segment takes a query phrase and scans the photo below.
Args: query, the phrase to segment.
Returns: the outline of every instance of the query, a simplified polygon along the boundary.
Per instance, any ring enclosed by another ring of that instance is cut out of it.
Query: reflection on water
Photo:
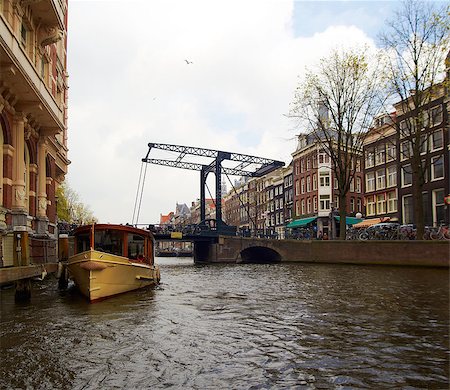
[[[160,258],[162,281],[160,287],[136,291],[94,304],[87,303],[73,288],[61,293],[53,276],[33,287],[32,304],[15,305],[13,289],[1,291],[0,388],[125,388],[129,389],[162,388],[224,389],[309,388],[420,388],[447,389],[449,385],[449,274],[447,270],[414,268],[295,264],[235,265],[194,265],[190,259]]]

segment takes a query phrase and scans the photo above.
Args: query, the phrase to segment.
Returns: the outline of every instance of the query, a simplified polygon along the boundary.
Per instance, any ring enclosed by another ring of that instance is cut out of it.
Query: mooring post
[[[27,266],[30,264],[29,253],[28,237],[28,233],[25,229],[24,231],[15,231],[14,234],[13,248],[14,260],[14,266]],[[30,301],[31,297],[31,278],[21,279],[16,281],[15,286],[15,302],[26,302]]]
[[[67,288],[68,282],[67,263],[69,255],[69,240],[67,234],[60,234],[58,242],[58,257],[59,261],[58,266],[58,286],[61,290]]]

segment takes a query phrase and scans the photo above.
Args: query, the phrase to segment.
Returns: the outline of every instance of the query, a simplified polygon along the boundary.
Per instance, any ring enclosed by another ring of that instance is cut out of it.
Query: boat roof
[[[133,233],[146,236],[153,239],[153,235],[150,231],[141,229],[130,225],[112,224],[94,224],[94,230],[113,230],[126,232]],[[86,225],[80,226],[74,230],[74,235],[80,234],[91,230],[93,224]]]

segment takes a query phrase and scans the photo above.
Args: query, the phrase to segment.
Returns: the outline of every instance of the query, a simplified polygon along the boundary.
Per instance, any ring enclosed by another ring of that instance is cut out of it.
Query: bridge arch
[[[274,263],[281,262],[282,259],[280,254],[276,251],[270,248],[262,246],[253,246],[242,250],[240,254],[242,263]]]

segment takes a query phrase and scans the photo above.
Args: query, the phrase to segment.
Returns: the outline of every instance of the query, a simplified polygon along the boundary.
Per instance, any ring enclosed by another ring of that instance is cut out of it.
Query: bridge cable
[[[143,193],[145,185],[145,181],[147,169],[147,163],[145,166],[144,173],[142,181],[141,191],[139,203],[136,219],[136,225],[137,225],[139,218],[141,208]]]
[[[133,212],[132,221],[132,225],[136,224],[135,223],[135,218],[137,205],[138,201],[138,197],[141,184],[141,180],[143,167],[144,162],[142,162],[141,165],[139,177],[138,183],[135,200]]]
[[[247,215],[249,219],[252,223],[256,230],[256,223],[251,216],[248,209],[244,203],[243,202],[240,195],[238,194],[236,189],[231,180],[229,177],[229,176],[225,171],[225,174],[232,187],[234,191],[238,197],[240,203],[246,211]]]

